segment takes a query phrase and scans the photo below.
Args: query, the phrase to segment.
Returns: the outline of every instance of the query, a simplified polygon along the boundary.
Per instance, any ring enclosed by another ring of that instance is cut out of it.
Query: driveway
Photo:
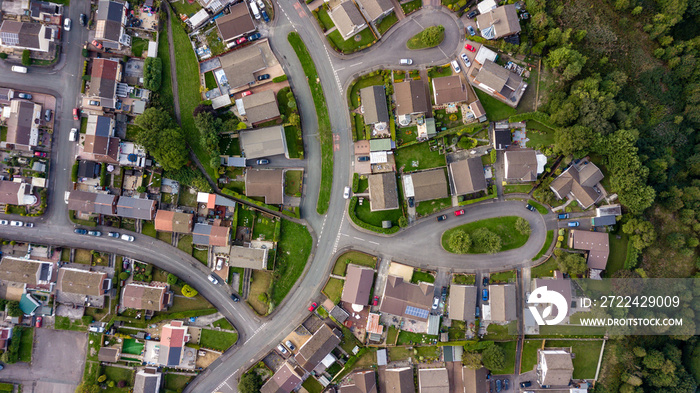
[[[34,329],[35,334],[33,351],[31,364],[23,363],[7,364],[4,370],[0,371],[0,381],[22,383],[24,393],[73,393],[82,378],[84,369],[86,352],[87,334],[82,332],[45,329]]]

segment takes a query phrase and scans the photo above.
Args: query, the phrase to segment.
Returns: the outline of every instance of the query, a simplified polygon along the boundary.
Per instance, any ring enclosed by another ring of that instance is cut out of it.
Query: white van
[[[258,7],[255,2],[256,1],[251,1],[249,4],[252,12],[256,20],[260,20],[261,18],[261,16],[259,12]]]
[[[78,131],[76,128],[72,128],[69,135],[69,141],[73,142],[77,140]]]
[[[11,69],[13,72],[22,73],[27,73],[28,71],[29,70],[25,67],[21,66],[12,66]]]
[[[460,73],[461,71],[461,69],[457,61],[456,60],[450,61],[453,68],[456,73]]]

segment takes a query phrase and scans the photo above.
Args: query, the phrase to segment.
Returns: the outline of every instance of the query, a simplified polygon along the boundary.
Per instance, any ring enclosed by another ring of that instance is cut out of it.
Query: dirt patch
[[[219,353],[207,350],[201,349],[199,352],[200,356],[197,357],[196,364],[196,368],[206,368],[217,359],[221,356]],[[205,354],[201,357],[202,352]]]
[[[252,274],[252,281],[247,302],[250,304],[254,311],[260,315],[266,315],[268,312],[268,303],[261,301],[262,294],[267,299],[267,294],[272,278],[272,273],[258,270],[254,270]]]

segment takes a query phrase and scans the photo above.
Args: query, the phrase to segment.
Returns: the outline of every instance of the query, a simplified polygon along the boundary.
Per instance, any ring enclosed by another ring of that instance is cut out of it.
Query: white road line
[[[353,67],[363,64],[363,62],[361,62],[357,63],[349,66],[352,67]]]
[[[341,233],[342,236],[349,237],[349,235],[347,234]]]
[[[340,68],[335,70],[336,72],[341,71],[345,69],[345,67]]]
[[[381,244],[373,241],[369,241],[369,243],[376,245],[380,245]]]
[[[443,48],[438,47],[439,50],[440,48],[440,50],[445,57],[447,57],[446,53],[441,49]]]
[[[423,29],[425,29],[419,22],[414,19],[413,21],[417,24]]]
[[[338,246],[341,234],[342,235],[347,236],[349,235],[343,234],[341,233],[339,229],[338,235],[337,235],[332,252],[332,254],[335,254],[337,251]],[[342,228],[344,221],[345,217],[343,214],[339,228],[340,228]]]
[[[361,241],[366,241],[364,239],[357,237],[353,236],[354,239]]]

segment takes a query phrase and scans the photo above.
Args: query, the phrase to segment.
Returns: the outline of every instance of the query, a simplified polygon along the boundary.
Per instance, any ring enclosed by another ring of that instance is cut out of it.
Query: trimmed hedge
[[[358,201],[358,197],[352,197],[349,206],[349,214],[352,221],[357,225],[362,228],[370,230],[378,233],[385,234],[394,234],[400,230],[400,226],[393,226],[388,229],[372,225],[361,220],[357,217],[355,209]]]
[[[258,206],[269,209],[275,211],[280,211],[280,208],[275,206],[269,205],[259,201],[250,198],[244,195],[238,193],[232,190],[223,188],[221,191],[222,193],[239,199],[244,200]]]
[[[352,188],[353,193],[357,193],[358,192],[359,184],[359,175],[358,173],[354,173],[353,175],[353,179]]]
[[[459,206],[462,206],[471,204],[479,202],[486,200],[496,198],[497,196],[497,192],[496,187],[494,184],[492,187],[492,193],[489,194],[483,197],[459,202]]]
[[[279,76],[272,79],[272,80],[273,83],[277,83],[281,82],[286,81],[288,80],[288,76],[285,74],[280,76]]]

